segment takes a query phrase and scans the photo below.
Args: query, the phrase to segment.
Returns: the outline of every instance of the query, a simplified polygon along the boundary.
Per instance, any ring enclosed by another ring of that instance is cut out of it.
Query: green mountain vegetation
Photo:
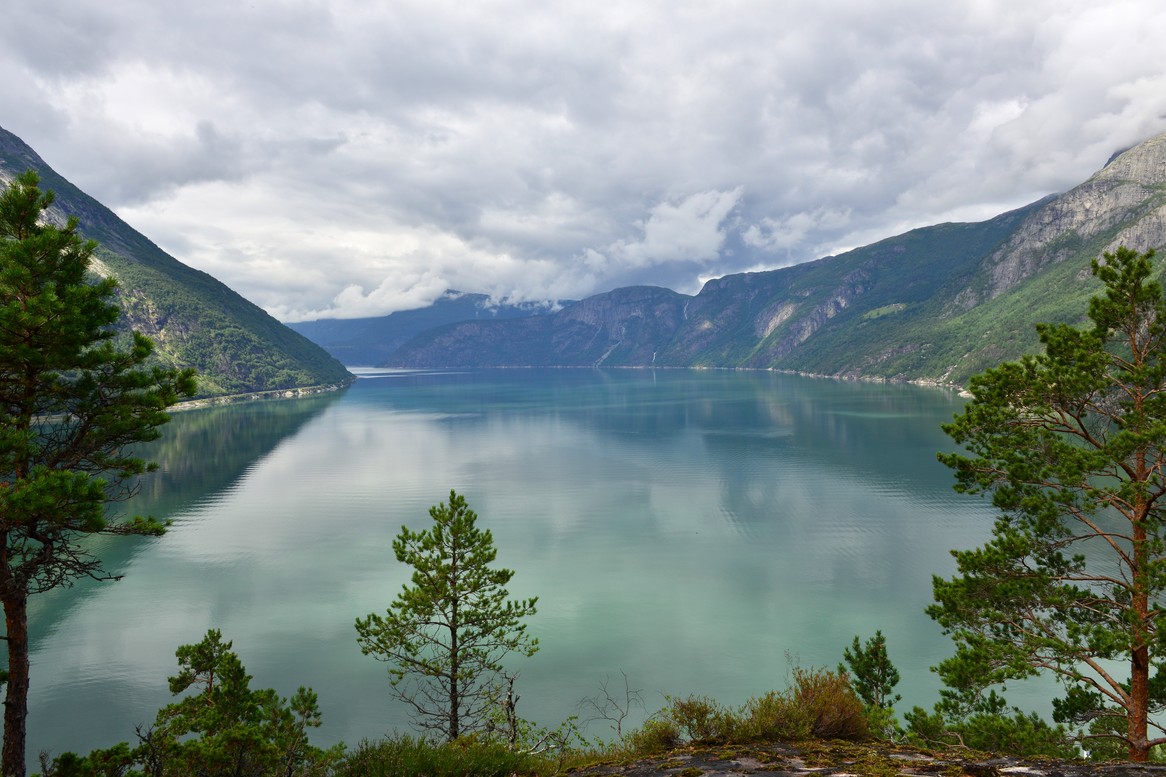
[[[125,312],[121,325],[145,334],[155,341],[157,358],[170,365],[198,370],[198,396],[205,397],[343,384],[352,379],[343,365],[314,343],[286,326],[211,276],[182,264],[54,171],[20,138],[0,128],[0,184],[5,184],[29,168],[39,173],[42,190],[55,192],[56,202],[49,214],[63,223],[66,214],[79,218],[81,234],[100,243],[94,258],[94,269],[118,280],[117,300]]]
[[[451,324],[419,334],[393,351],[386,365],[407,368],[527,366],[649,366],[778,369],[825,375],[960,384],[981,369],[1041,348],[1032,323],[1079,321],[1084,303],[1099,287],[1089,271],[1090,261],[1122,244],[1140,252],[1166,246],[1166,138],[1163,134],[1114,156],[1103,169],[1075,189],[980,223],[943,224],[918,229],[840,255],[777,270],[732,275],[709,281],[695,297],[649,286],[621,289],[591,297],[538,319]]]

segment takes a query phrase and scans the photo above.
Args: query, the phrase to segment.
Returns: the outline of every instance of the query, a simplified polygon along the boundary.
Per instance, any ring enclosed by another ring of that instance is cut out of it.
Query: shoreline
[[[668,370],[765,372],[817,379],[827,379],[850,382],[862,382],[920,386],[954,391],[962,396],[971,397],[966,387],[940,378],[912,378],[840,373],[836,374],[816,373],[790,369],[764,367],[646,365],[593,365],[505,365],[483,366],[407,367],[370,367],[366,365],[344,365],[349,369],[382,369],[403,372],[433,372],[453,370],[511,370],[566,369],[655,370]]]
[[[182,401],[168,407],[166,411],[181,411],[198,409],[215,406],[234,404],[243,402],[301,398],[334,392],[347,388],[354,382],[355,378],[342,382],[304,387],[266,390],[257,392],[206,397]]]

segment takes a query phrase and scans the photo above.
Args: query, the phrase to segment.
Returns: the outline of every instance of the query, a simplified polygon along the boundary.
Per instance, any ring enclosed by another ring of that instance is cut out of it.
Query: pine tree
[[[91,534],[159,534],[163,527],[148,518],[113,519],[107,512],[108,503],[131,496],[136,478],[150,467],[130,450],[134,444],[155,439],[168,417],[164,410],[180,398],[194,394],[194,374],[150,365],[151,341],[135,332],[120,346],[114,326],[120,311],[111,299],[117,283],[110,279],[93,282],[87,274],[95,244],[80,239],[75,218],[60,227],[44,220],[53,194],[40,192],[35,172],[19,175],[0,195],[0,599],[5,613],[8,666],[4,716],[4,743],[0,769],[5,777],[24,775],[27,707],[29,687],[28,597],[85,577],[110,579],[82,539]]]
[[[412,585],[405,585],[383,617],[374,613],[355,622],[362,652],[391,663],[389,670],[394,694],[411,706],[416,724],[425,729],[440,732],[448,741],[484,727],[503,672],[502,658],[511,651],[530,657],[537,649],[537,640],[527,637],[522,619],[535,613],[537,598],[511,601],[506,587],[515,572],[488,566],[497,558],[491,531],[475,528],[476,516],[463,497],[451,490],[448,503],[431,507],[432,527],[419,533],[404,527],[392,544],[397,560],[413,567]]]
[[[119,774],[146,775],[153,777],[291,777],[297,775],[330,773],[327,767],[341,756],[342,744],[324,751],[308,744],[308,729],[322,725],[315,692],[301,686],[290,700],[281,697],[272,689],[251,689],[251,678],[229,641],[223,641],[220,630],[210,629],[200,643],[180,646],[176,652],[180,672],[168,680],[172,694],[184,697],[159,710],[152,727],[138,727],[139,746],[132,749],[124,742],[111,748],[94,751],[83,757],[66,752],[46,765],[45,774],[84,777]],[[134,766],[143,766],[143,771],[131,771]]]
[[[885,638],[879,630],[863,645],[856,634],[851,647],[844,649],[844,665],[840,664],[838,669],[839,673],[849,673],[855,691],[868,708],[884,710],[892,708],[902,697],[897,694],[893,694],[893,690],[900,680],[899,672],[888,656]]]
[[[998,515],[991,540],[981,548],[954,552],[959,576],[934,581],[935,604],[928,611],[957,642],[957,654],[937,668],[950,689],[947,703],[974,708],[987,686],[1045,671],[1055,674],[1068,691],[1056,704],[1056,719],[1123,742],[1131,760],[1145,761],[1152,747],[1166,742],[1164,722],[1150,717],[1166,703],[1166,629],[1161,629],[1166,583],[1166,308],[1161,286],[1152,279],[1152,251],[1142,255],[1121,247],[1091,266],[1105,289],[1090,301],[1087,328],[1052,323],[1037,326],[1046,353],[994,368],[971,380],[973,399],[945,430],[967,453],[940,454],[939,459],[955,470],[957,491],[990,494]]]
[[[308,745],[307,729],[322,724],[315,692],[301,686],[289,701],[280,697],[273,689],[251,690],[250,677],[229,641],[223,642],[220,630],[211,629],[200,643],[182,646],[175,652],[181,672],[168,680],[174,695],[197,691],[158,711],[154,727],[140,734],[141,744],[135,753],[142,765],[156,765],[155,773],[170,775],[287,775],[300,774],[305,766],[333,756]]]

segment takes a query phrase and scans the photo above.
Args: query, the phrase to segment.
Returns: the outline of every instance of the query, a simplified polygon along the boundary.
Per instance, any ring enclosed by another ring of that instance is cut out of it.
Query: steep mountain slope
[[[548,314],[559,306],[542,303],[492,303],[488,295],[449,290],[431,305],[424,308],[395,312],[386,316],[354,319],[328,319],[286,324],[291,328],[319,345],[346,365],[376,366],[385,363],[398,347],[419,333],[441,326],[462,321],[511,319]]]
[[[56,202],[49,214],[63,223],[66,214],[78,217],[82,234],[99,242],[94,270],[119,279],[118,299],[125,312],[125,324],[154,338],[159,358],[175,365],[195,367],[199,372],[199,395],[206,396],[299,388],[347,382],[351,377],[341,364],[315,344],[291,330],[211,276],[182,264],[117,217],[114,213],[60,176],[18,137],[0,128],[0,186],[27,169],[35,169],[41,177],[41,189],[56,192]]]
[[[1078,321],[1097,286],[1089,271],[1090,260],[1122,244],[1141,251],[1166,245],[1166,138],[1163,134],[1115,156],[1101,171],[1070,191],[981,223],[940,225],[916,230],[841,255],[779,270],[728,276],[708,282],[696,297],[674,296],[671,306],[659,304],[667,292],[617,290],[571,305],[535,327],[507,321],[488,328],[460,324],[420,336],[396,350],[391,365],[438,367],[481,365],[586,364],[774,368],[832,375],[961,383],[985,367],[1038,349],[1035,321]],[[587,341],[587,348],[573,352],[554,343]],[[672,309],[680,301],[679,319]],[[590,313],[580,317],[578,305]]]
[[[736,274],[708,282],[695,298],[662,288],[634,287],[600,294],[569,306],[537,323],[497,322],[489,326],[466,323],[444,327],[416,337],[397,350],[388,364],[401,367],[598,365],[625,366],[774,367],[806,348],[865,350],[884,343],[868,336],[863,324],[897,316],[914,318],[943,286],[971,277],[978,261],[1013,231],[1027,212],[1023,209],[980,224],[928,227],[838,256],[769,272]]]
[[[636,365],[651,364],[659,343],[668,340],[683,321],[684,307],[690,297],[664,288],[639,286],[623,288],[577,302],[554,314],[516,319],[466,322],[444,326],[420,334],[392,355],[387,365],[415,368],[466,367]]]
[[[1021,209],[978,224],[946,224],[920,229],[836,256],[777,271],[729,276],[708,282],[690,305],[687,326],[665,352],[666,363],[765,368],[802,359],[818,365],[843,354],[848,362],[859,354],[870,354],[888,346],[887,324],[917,319],[944,289],[963,283],[973,274],[979,261],[1018,227],[1030,209]],[[843,371],[846,364],[838,364],[830,373]]]

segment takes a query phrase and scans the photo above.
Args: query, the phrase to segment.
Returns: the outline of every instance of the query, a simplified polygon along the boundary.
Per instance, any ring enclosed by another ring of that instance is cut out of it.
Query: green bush
[[[867,705],[864,712],[871,737],[889,740],[900,740],[904,733],[899,724],[893,708],[885,707],[874,707]]]
[[[326,773],[331,763],[341,756],[342,745],[324,751],[309,744],[308,729],[320,726],[321,719],[315,692],[302,686],[289,700],[281,697],[272,689],[251,689],[251,677],[220,631],[211,629],[200,643],[180,646],[176,652],[180,672],[169,680],[171,692],[177,696],[198,689],[158,711],[154,725],[138,728],[139,745],[131,749],[126,742],[82,757],[68,752],[50,761],[42,758],[43,777],[119,777],[143,774],[130,769],[140,765],[150,777],[234,774],[262,777],[273,775],[303,777]]]
[[[751,698],[746,704],[743,710],[743,719],[740,726],[740,736],[747,741],[795,741],[809,738],[811,731],[811,722],[808,715],[792,701],[788,695],[770,691],[762,696]]]
[[[991,752],[1000,752],[1023,756],[1044,756],[1060,758],[1071,758],[1077,755],[1076,748],[1070,743],[1068,733],[1062,725],[1052,726],[1034,713],[1025,714],[1015,709],[1012,715],[980,715],[969,718],[964,725],[965,741],[970,747]]]
[[[1034,713],[1026,714],[1014,707],[1010,715],[1002,711],[992,712],[979,712],[960,719],[946,718],[939,710],[929,713],[920,707],[916,707],[905,715],[908,738],[915,744],[925,746],[963,746],[983,752],[1000,753],[1023,757],[1044,756],[1059,758],[1072,758],[1078,755],[1066,729],[1060,725],[1052,726]]]
[[[699,696],[691,696],[681,699],[673,700],[667,714],[670,720],[674,722],[681,735],[689,741],[702,744],[722,743],[732,738],[739,724],[738,718],[732,711],[721,706],[710,698]]]
[[[869,729],[864,706],[852,687],[845,673],[816,668],[806,669],[798,667],[793,670],[794,685],[791,690],[792,700],[800,714],[806,715],[810,723],[810,732],[813,737],[827,739],[860,740],[868,737]]]
[[[861,740],[869,735],[869,710],[858,697],[851,685],[846,673],[820,669],[794,668],[792,687],[783,693],[770,692],[762,696],[751,699],[744,707],[740,724],[741,738],[753,741],[795,740],[811,738]]]
[[[69,751],[51,759],[47,753],[41,752],[40,761],[43,777],[131,777],[142,773],[130,771],[136,760],[127,743],[121,743],[110,748],[102,750],[95,750],[86,756],[80,756]]]
[[[506,777],[510,775],[539,775],[544,761],[534,756],[512,750],[500,743],[477,740],[457,742],[446,744],[406,735],[399,735],[376,742],[363,741],[346,755],[333,771],[334,777],[446,777],[462,777],[469,774],[478,777]]]
[[[633,755],[642,756],[650,756],[667,752],[680,745],[682,741],[681,734],[675,723],[669,719],[657,717],[648,720],[640,728],[635,730],[626,737],[625,743],[627,748]]]
[[[731,710],[706,697],[694,696],[674,700],[625,740],[626,747],[638,756],[665,752],[685,742],[697,744],[740,744],[770,741],[793,741],[811,738],[857,740],[866,738],[869,733],[867,710],[852,688],[846,673],[828,670],[795,668],[793,672],[793,685],[784,692],[770,692],[751,699],[738,711]]]

